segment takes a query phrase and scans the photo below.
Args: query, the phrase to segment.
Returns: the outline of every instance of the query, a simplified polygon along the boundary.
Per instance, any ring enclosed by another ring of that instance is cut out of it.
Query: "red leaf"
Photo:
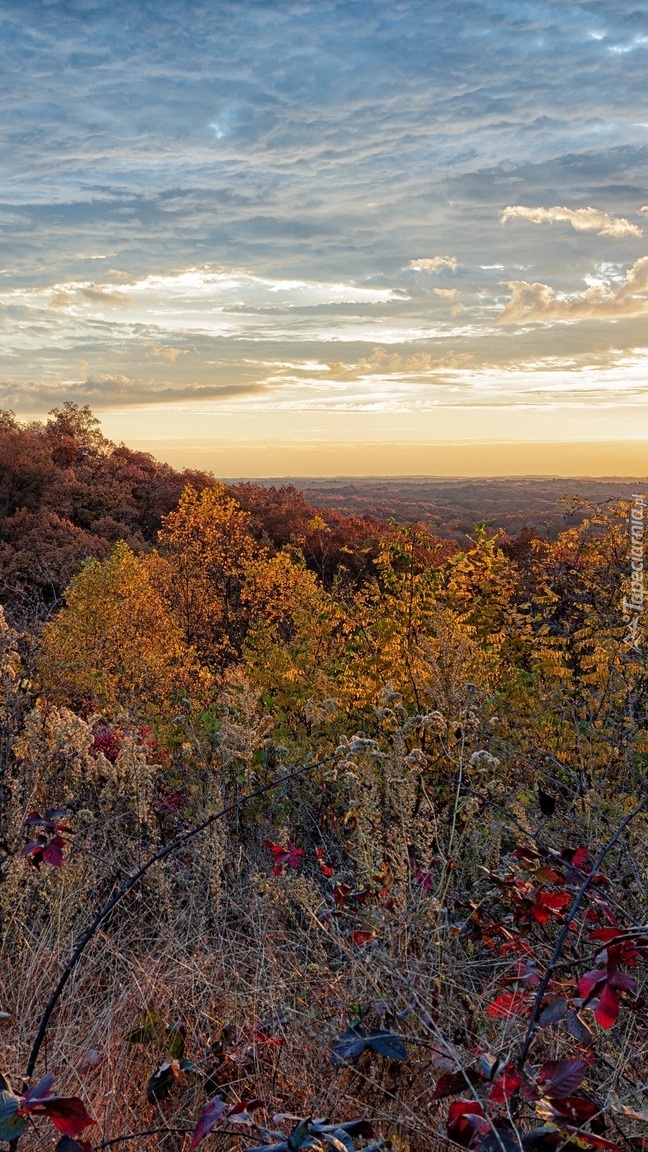
[[[491,1127],[490,1123],[484,1116],[483,1110],[480,1104],[474,1101],[462,1099],[450,1105],[446,1128],[450,1138],[463,1147],[469,1147],[472,1143],[475,1136],[490,1131]]]
[[[578,995],[586,1002],[593,996],[598,989],[606,981],[606,973],[599,969],[595,969],[584,974],[579,980],[577,989]]]
[[[294,869],[298,868],[300,859],[304,854],[304,850],[300,848],[296,848],[290,841],[287,842],[286,847],[276,844],[267,838],[264,843],[270,850],[273,853],[274,859],[272,870],[275,875],[280,875],[285,866]]]
[[[78,1098],[53,1097],[40,1102],[39,1110],[50,1118],[55,1126],[62,1134],[75,1138],[87,1127],[96,1123],[86,1110],[84,1103]]]
[[[600,1110],[598,1106],[589,1098],[570,1095],[564,1098],[550,1100],[551,1106],[557,1115],[574,1122],[588,1121],[598,1114]]]
[[[528,1009],[528,999],[526,995],[517,992],[505,991],[499,995],[496,999],[487,1006],[486,1011],[490,1017],[504,1019],[508,1019],[516,1015],[523,1015]]]
[[[332,877],[334,874],[334,869],[329,865],[324,862],[324,858],[325,854],[323,849],[316,849],[315,853],[321,873],[327,877]]]
[[[597,1002],[594,1009],[594,1014],[598,1024],[605,1029],[609,1029],[616,1023],[619,1013],[619,998],[617,993],[608,980],[603,985]]]
[[[463,1098],[449,1105],[448,1119],[451,1121],[461,1116],[472,1114],[484,1117],[483,1107],[479,1102]]]
[[[549,920],[550,916],[556,914],[561,911],[563,907],[570,903],[572,898],[570,894],[566,892],[559,893],[543,892],[536,893],[535,901],[530,907],[529,912],[539,923],[544,924]]]
[[[363,947],[374,937],[375,933],[364,930],[355,930],[350,937],[351,941],[359,947]]]
[[[67,842],[57,834],[50,841],[44,848],[43,853],[43,859],[53,867],[57,868],[61,866],[63,862],[63,849]]]
[[[488,1102],[494,1104],[501,1104],[505,1102],[519,1090],[521,1082],[521,1078],[519,1070],[513,1065],[507,1065],[503,1073],[493,1084],[488,1093]]]
[[[607,944],[612,942],[620,937],[620,930],[616,927],[602,927],[590,933],[590,939]]]
[[[559,911],[564,907],[571,902],[571,895],[566,892],[556,893],[542,892],[537,895],[537,901],[545,907],[553,911]]]
[[[265,1100],[257,1098],[251,1099],[244,1099],[228,1109],[227,1116],[228,1122],[241,1123],[250,1123],[249,1112],[261,1108],[265,1107]]]

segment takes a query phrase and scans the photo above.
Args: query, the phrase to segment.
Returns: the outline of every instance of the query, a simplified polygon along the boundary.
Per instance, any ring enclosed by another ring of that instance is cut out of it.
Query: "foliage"
[[[413,1152],[457,1146],[482,1152],[647,1148],[648,1017],[645,998],[647,845],[648,681],[642,655],[628,647],[619,607],[627,590],[627,506],[594,512],[550,542],[532,536],[517,550],[481,527],[459,548],[446,549],[424,528],[351,524],[314,510],[294,491],[210,484],[195,483],[159,515],[160,535],[124,540],[82,563],[52,619],[28,641],[0,620],[0,901],[3,976],[0,1045],[13,1078],[43,1019],[48,1067],[60,1078],[74,1077],[78,1097],[54,1097],[49,1078],[0,1091],[0,1139],[39,1140],[34,1118],[49,1118],[72,1143],[58,1152],[88,1152],[83,1134],[96,1115],[102,1143],[136,1134],[141,1149],[187,1146]],[[49,469],[96,470],[116,455],[88,414],[69,409],[30,431],[5,420],[5,450],[26,451],[32,437]],[[62,497],[47,511],[65,520],[69,510]],[[51,1016],[41,1015],[59,981]]]

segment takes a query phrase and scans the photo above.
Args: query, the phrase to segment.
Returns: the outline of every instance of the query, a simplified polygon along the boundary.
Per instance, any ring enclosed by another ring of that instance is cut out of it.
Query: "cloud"
[[[504,205],[596,205],[648,232],[645,181],[648,133],[636,124],[646,82],[640,54],[614,55],[608,45],[631,45],[637,33],[637,5],[626,0],[515,4],[510,0],[441,0],[424,6],[409,0],[308,0],[157,4],[152,0],[4,0],[0,66],[5,101],[0,133],[6,190],[0,215],[3,242],[0,310],[10,373],[31,405],[37,385],[81,390],[96,370],[134,383],[89,382],[105,407],[111,389],[118,407],[149,392],[165,404],[165,388],[210,387],[264,374],[268,360],[341,361],[340,371],[366,373],[367,403],[409,389],[438,394],[442,347],[505,367],[513,356],[569,355],[583,347],[582,325],[493,327],[511,294],[494,282],[518,277],[575,292],[599,288],[601,323],[588,325],[586,346],[593,356],[613,339],[623,348],[642,338],[643,318],[610,325],[603,314],[620,286],[611,270],[593,269],[589,243],[547,244],[547,239],[571,238],[572,220],[553,230],[499,226]],[[312,379],[296,368],[295,406],[336,390],[335,378],[324,368]],[[246,415],[263,399],[267,412],[285,383],[269,381],[262,398],[241,390]],[[602,246],[606,259],[623,261],[628,234],[613,233]],[[387,363],[369,350],[380,344],[402,358]],[[467,309],[456,321],[450,313],[462,300]],[[151,348],[189,350],[182,357]],[[591,271],[605,284],[583,282]]]
[[[53,289],[50,298],[50,308],[57,309],[66,308],[74,303],[74,295],[65,289]]]
[[[525,281],[512,281],[507,284],[514,294],[506,307],[497,319],[498,324],[531,323],[593,319],[606,320],[640,316],[648,314],[648,257],[642,257],[630,268],[624,283],[615,291],[608,284],[596,285],[579,294],[558,296],[553,288],[543,283],[529,283]]]
[[[548,208],[517,205],[507,207],[500,213],[500,223],[505,223],[512,219],[523,219],[535,223],[568,223],[575,231],[595,231],[600,235],[618,238],[629,236],[640,237],[644,234],[642,228],[623,217],[616,217],[592,207],[573,209],[557,206]]]
[[[210,384],[155,382],[130,377],[124,374],[105,374],[90,376],[84,380],[47,383],[33,382],[19,384],[11,381],[0,382],[0,407],[15,409],[25,412],[44,412],[52,406],[69,400],[81,404],[89,404],[97,410],[113,408],[159,405],[176,402],[227,399],[262,393],[266,386],[263,382],[238,382]]]
[[[131,297],[126,293],[116,290],[108,290],[99,285],[93,284],[78,289],[81,295],[92,303],[113,308],[124,308],[129,306],[131,302]]]
[[[440,255],[432,258],[421,258],[410,261],[406,268],[417,271],[435,272],[444,267],[456,272],[460,264],[455,256],[444,256]]]
[[[458,294],[458,289],[454,288],[450,289],[434,287],[432,292],[439,298],[451,300],[455,298]]]
[[[434,356],[425,352],[418,352],[408,355],[389,351],[381,347],[375,347],[369,355],[353,363],[331,362],[324,366],[328,378],[343,381],[354,381],[366,376],[401,374],[421,376],[453,369],[464,368],[473,363],[472,353],[453,353],[442,356]]]
[[[168,362],[175,363],[181,356],[186,354],[186,350],[170,346],[155,346],[150,348],[149,353],[152,357],[162,359]]]

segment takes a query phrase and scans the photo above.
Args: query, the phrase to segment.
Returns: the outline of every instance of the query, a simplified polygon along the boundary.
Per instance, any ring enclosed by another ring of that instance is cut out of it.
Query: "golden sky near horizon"
[[[187,464],[206,460],[219,475],[432,474],[644,474],[648,469],[648,123],[643,112],[648,39],[639,11],[623,1],[489,0],[225,0],[216,7],[199,0],[6,0],[2,13],[0,352],[0,406],[29,419],[67,400],[91,404],[108,435]]]

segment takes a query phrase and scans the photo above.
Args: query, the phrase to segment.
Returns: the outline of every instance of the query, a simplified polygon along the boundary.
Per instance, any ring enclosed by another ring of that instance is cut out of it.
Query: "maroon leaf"
[[[433,877],[432,873],[423,869],[417,865],[413,872],[415,881],[421,888],[425,892],[430,891],[433,885]]]
[[[352,891],[351,886],[344,884],[338,884],[333,889],[333,897],[335,904],[339,907],[346,907]]]
[[[613,971],[610,975],[607,982],[612,988],[629,992],[635,994],[637,989],[637,984],[635,979],[629,973],[620,971]]]
[[[358,929],[351,933],[350,939],[356,946],[361,948],[366,946],[369,941],[374,938],[375,933],[370,931]]]
[[[245,1099],[232,1106],[227,1105],[221,1096],[217,1096],[204,1105],[193,1135],[190,1146],[191,1150],[195,1149],[205,1137],[221,1122],[225,1120],[229,1123],[248,1124],[252,1123],[248,1112],[265,1106],[265,1102],[261,1099]]]
[[[480,1082],[480,1078],[475,1072],[465,1071],[454,1071],[442,1075],[437,1082],[431,1098],[434,1101],[443,1099],[453,1095],[457,1095],[466,1090],[469,1085],[475,1085]]]
[[[55,835],[43,849],[43,858],[45,862],[56,868],[60,867],[63,862],[63,852],[66,842],[61,836]]]
[[[550,1104],[555,1113],[559,1116],[577,1123],[590,1120],[599,1114],[600,1108],[589,1098],[570,1095],[564,1098],[551,1099]]]
[[[274,860],[272,870],[275,875],[280,875],[284,867],[295,869],[299,868],[300,858],[304,856],[304,850],[296,847],[288,840],[285,848],[267,839],[263,841],[273,854]]]
[[[197,1147],[205,1136],[209,1134],[212,1130],[226,1115],[229,1109],[222,1097],[218,1096],[204,1104],[190,1144],[191,1151]]]
[[[466,1148],[470,1146],[475,1137],[491,1130],[490,1122],[485,1118],[482,1105],[475,1101],[462,1099],[450,1105],[446,1127],[448,1136],[458,1144]]]
[[[598,990],[606,980],[606,973],[600,969],[595,969],[586,973],[579,979],[577,991],[578,991],[578,996],[582,998],[585,1006],[590,999],[595,995]]]
[[[544,1094],[549,1097],[559,1099],[568,1097],[579,1087],[586,1073],[586,1063],[581,1060],[570,1060],[566,1059],[558,1061],[548,1061],[543,1067],[538,1077],[538,1082],[544,1085]]]

